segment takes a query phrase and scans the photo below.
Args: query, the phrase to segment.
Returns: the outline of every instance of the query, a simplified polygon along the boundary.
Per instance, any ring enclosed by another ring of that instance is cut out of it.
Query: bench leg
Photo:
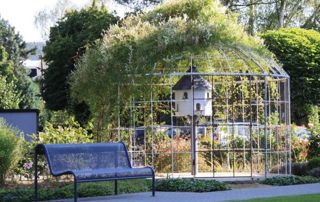
[[[77,188],[77,181],[75,177],[74,178],[74,202],[77,202],[78,195]]]
[[[152,195],[154,198],[155,194],[155,175],[153,175],[152,180]]]
[[[118,185],[117,187],[118,183],[116,179],[114,182],[114,192],[116,196],[118,193],[118,187],[117,189]]]

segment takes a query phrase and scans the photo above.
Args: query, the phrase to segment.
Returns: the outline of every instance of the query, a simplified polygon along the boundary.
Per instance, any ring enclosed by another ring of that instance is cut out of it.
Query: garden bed
[[[185,192],[205,192],[229,190],[230,188],[227,184],[213,180],[184,179],[162,179],[156,181],[156,190],[159,191],[176,192],[174,191]],[[48,183],[48,181],[45,185],[41,185],[39,191],[39,200],[47,200],[71,198],[73,197],[73,184],[69,183],[65,184],[61,186],[54,182]],[[15,187],[11,184],[8,188],[0,189],[0,202],[28,202],[33,200],[34,193],[34,189],[29,185],[22,186],[20,185]],[[79,197],[105,196],[114,194],[113,182],[98,182],[94,183],[88,183],[80,184],[78,189]],[[125,193],[146,192],[151,191],[151,180],[140,179],[142,180],[131,180],[119,181],[118,188],[118,193]]]
[[[156,184],[156,190],[158,191],[185,192],[204,192],[221,191],[228,190],[231,188],[225,183],[214,180],[209,180],[189,179],[181,179],[177,178],[175,179],[170,179],[158,180]]]
[[[58,199],[73,198],[73,184],[69,183],[59,186],[54,182],[50,183],[46,183],[44,186],[40,185],[39,192],[39,200],[49,200]],[[10,184],[10,188],[6,188],[0,189],[0,202],[26,202],[33,201],[34,193],[33,187],[27,186],[20,187],[21,185],[14,187]],[[95,183],[84,183],[79,185],[78,190],[79,197],[105,196],[114,194],[113,182],[99,182]],[[126,193],[145,192],[151,190],[151,180],[127,180],[123,181],[118,181],[118,193]]]
[[[286,177],[278,177],[268,178],[262,181],[261,183],[264,184],[276,186],[283,186],[290,185],[303,184],[318,183],[320,182],[320,178],[309,176],[290,176]]]

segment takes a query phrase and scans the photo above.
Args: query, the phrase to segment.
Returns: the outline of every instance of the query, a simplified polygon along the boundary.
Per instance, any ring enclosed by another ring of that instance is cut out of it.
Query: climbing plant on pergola
[[[289,77],[275,61],[259,39],[246,34],[238,23],[235,15],[225,10],[217,0],[181,0],[179,1],[168,1],[149,12],[127,17],[121,24],[113,26],[107,31],[102,41],[97,42],[96,46],[89,48],[77,65],[77,70],[71,75],[71,85],[73,96],[89,105],[95,119],[97,140],[124,140],[129,146],[132,159],[135,164],[153,164],[158,172],[185,172],[194,174],[209,173],[214,175],[221,171],[230,173],[234,177],[241,171],[252,177],[258,173],[264,173],[266,177],[271,171],[290,174],[290,108]],[[210,83],[212,96],[200,99],[208,99],[213,113],[209,116],[197,114],[195,104],[196,97],[192,95],[193,113],[188,117],[178,117],[175,105],[181,99],[173,96],[173,85],[183,77],[188,75],[194,84],[194,78],[202,78]],[[187,71],[192,66],[197,66],[197,72]],[[207,131],[200,135],[201,127]],[[138,130],[142,131],[140,136]]]

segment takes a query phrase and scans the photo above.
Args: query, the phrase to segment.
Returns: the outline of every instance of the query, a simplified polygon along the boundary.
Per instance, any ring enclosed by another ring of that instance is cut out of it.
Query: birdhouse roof
[[[212,87],[210,83],[201,76],[199,75],[192,75],[188,74],[188,75],[181,76],[183,77],[173,86],[173,90],[190,90],[192,87],[192,78],[194,82],[194,89],[197,90],[208,90],[212,89]],[[197,67],[193,66],[191,68],[190,66],[187,72],[187,73],[198,72],[197,69]]]

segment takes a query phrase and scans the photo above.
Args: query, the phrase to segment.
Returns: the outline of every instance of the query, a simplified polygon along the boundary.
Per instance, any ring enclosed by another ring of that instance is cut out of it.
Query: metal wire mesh
[[[145,75],[150,77],[150,94],[137,98],[133,97],[131,101],[125,105],[119,106],[117,127],[111,130],[107,139],[122,140],[128,145],[130,155],[133,165],[154,165],[157,175],[165,175],[169,174],[178,176],[191,175],[210,177],[268,176],[272,175],[291,174],[290,79],[287,73],[271,58],[263,58],[253,51],[247,52],[239,48],[233,49],[220,46],[220,49],[207,55],[195,56],[188,58],[177,58],[175,69],[162,70]],[[174,86],[180,82],[179,86],[190,86],[190,89],[182,89],[181,93]],[[205,93],[199,93],[198,90],[205,90],[194,84],[206,83]],[[190,78],[190,84],[181,83],[184,78]],[[119,87],[119,98],[121,101],[121,87]],[[191,70],[195,65],[199,71]],[[184,115],[181,110],[189,110]],[[139,88],[139,81],[135,83]],[[194,81],[200,78],[201,82]]]

